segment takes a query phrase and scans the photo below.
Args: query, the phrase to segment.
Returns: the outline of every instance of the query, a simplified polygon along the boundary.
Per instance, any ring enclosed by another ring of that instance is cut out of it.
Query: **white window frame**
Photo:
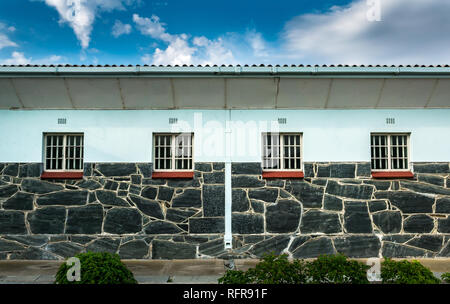
[[[411,171],[410,158],[411,149],[410,140],[410,133],[404,132],[406,133],[384,133],[372,132],[374,133],[370,133],[370,151],[371,153],[372,145],[372,136],[387,136],[387,151],[388,159],[387,157],[388,168],[384,169],[373,169],[372,166],[372,155],[370,154],[371,171],[374,172],[383,172],[387,171],[392,172],[407,171]],[[406,136],[407,158],[407,163],[406,161],[407,166],[406,168],[398,169],[392,169],[391,160],[391,136]]]
[[[279,132],[281,133],[273,132],[263,132],[261,139],[261,152],[262,150],[261,160],[262,170],[265,172],[294,171],[295,172],[304,171],[303,142],[303,132]],[[300,168],[294,169],[288,169],[284,168],[284,135],[300,135]],[[264,168],[264,148],[265,150],[264,143],[264,137],[268,135],[279,135],[280,153],[280,169]]]
[[[152,148],[153,154],[153,171],[156,172],[193,172],[195,163],[194,162],[194,133],[192,132],[170,133],[165,132],[161,133],[157,133],[155,132],[152,137],[153,143],[153,150]],[[181,135],[190,135],[191,137],[192,156],[191,154],[192,161],[192,168],[190,169],[175,169],[175,142],[176,136]],[[172,169],[156,169],[156,142],[155,137],[157,136],[171,136],[171,154],[172,156],[171,161],[171,165]]]
[[[43,139],[44,141],[43,145],[44,149],[43,156],[43,160],[44,172],[84,172],[84,133],[74,133],[48,132],[43,134]],[[63,144],[62,148],[63,152],[62,163],[62,169],[47,169],[47,136],[63,136]],[[82,136],[81,154],[82,154],[81,160],[82,162],[82,168],[78,169],[66,169],[66,154],[67,140],[67,136]]]

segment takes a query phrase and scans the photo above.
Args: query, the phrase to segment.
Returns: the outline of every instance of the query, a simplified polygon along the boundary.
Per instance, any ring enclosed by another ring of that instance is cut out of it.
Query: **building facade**
[[[109,251],[128,259],[255,258],[267,253],[285,253],[294,258],[311,258],[323,254],[342,253],[350,257],[450,257],[450,67],[250,66],[195,67],[115,66],[1,66],[0,74],[0,259],[63,259],[84,251]]]

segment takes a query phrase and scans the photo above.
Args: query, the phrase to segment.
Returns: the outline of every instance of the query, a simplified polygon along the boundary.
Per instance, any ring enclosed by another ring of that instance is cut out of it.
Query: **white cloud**
[[[374,8],[369,4],[377,1],[356,0],[344,7],[333,7],[327,12],[320,14],[307,14],[299,16],[286,23],[282,36],[283,47],[281,51],[290,60],[303,60],[302,63],[347,64],[441,64],[450,62],[450,40],[448,39],[450,30],[450,1],[444,0],[425,1],[421,0],[380,0],[381,21],[370,21],[367,17],[368,11]]]
[[[266,43],[263,38],[261,33],[257,32],[254,30],[250,31],[248,31],[245,36],[246,39],[250,45],[253,51],[253,55],[257,57],[265,57],[269,56],[267,49]]]
[[[232,51],[225,47],[223,39],[220,37],[215,40],[210,40],[203,36],[199,37],[190,38],[190,36],[184,33],[180,34],[171,34],[167,32],[165,24],[161,22],[158,16],[153,15],[149,18],[141,17],[137,14],[133,14],[133,19],[138,29],[142,34],[163,42],[168,44],[166,49],[156,48],[153,54],[144,54],[140,59],[146,64],[164,65],[203,64],[212,64],[235,63]]]
[[[132,29],[130,24],[123,24],[120,20],[116,20],[114,25],[112,29],[112,35],[116,38],[122,35],[130,34]]]
[[[130,5],[135,1],[129,0],[45,0],[45,3],[49,6],[53,7],[58,11],[60,18],[60,23],[68,23],[73,30],[83,49],[88,48],[90,41],[90,36],[93,28],[93,24],[96,16],[99,12],[103,11],[124,10],[124,5]]]
[[[8,27],[5,24],[1,23],[0,24],[0,51],[2,48],[9,47],[16,47],[18,46],[15,42],[11,41],[6,32],[13,32],[15,31],[15,27],[12,26]]]
[[[35,60],[32,59],[32,57],[26,57],[23,52],[20,52],[14,51],[9,59],[0,60],[0,64],[5,65],[25,65],[29,64],[36,65],[41,65],[60,64],[64,63],[65,59],[64,57],[56,55],[53,55]]]

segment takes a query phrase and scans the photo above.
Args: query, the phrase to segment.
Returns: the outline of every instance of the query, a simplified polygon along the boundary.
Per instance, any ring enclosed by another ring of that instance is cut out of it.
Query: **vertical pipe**
[[[232,202],[231,169],[231,111],[229,108],[228,113],[228,117],[225,122],[225,169],[225,223],[225,230],[224,243],[225,249],[232,249],[232,232],[231,227],[232,208],[231,210]]]

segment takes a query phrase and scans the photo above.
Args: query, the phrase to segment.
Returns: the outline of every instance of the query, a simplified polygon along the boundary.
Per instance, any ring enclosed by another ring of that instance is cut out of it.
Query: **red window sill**
[[[152,175],[152,179],[192,179],[194,176],[194,172],[192,171],[188,171],[190,172],[153,172]]]
[[[271,178],[304,178],[304,174],[303,171],[267,171],[262,173],[262,177],[270,179]]]
[[[41,175],[41,179],[82,179],[83,177],[83,172],[43,172]]]
[[[410,178],[414,177],[414,174],[410,171],[376,171],[378,172],[371,172],[372,178]]]

